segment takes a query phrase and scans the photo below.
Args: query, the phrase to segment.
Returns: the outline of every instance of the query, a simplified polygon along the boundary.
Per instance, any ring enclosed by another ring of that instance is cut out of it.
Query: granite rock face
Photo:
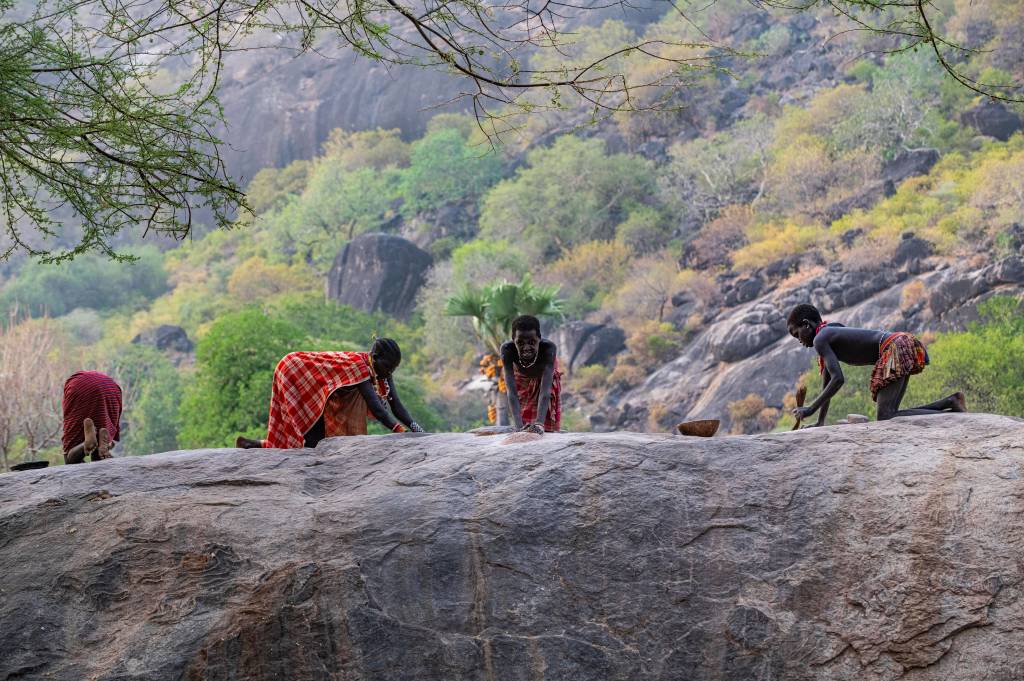
[[[392,235],[372,233],[357,236],[339,252],[328,274],[326,285],[328,298],[367,312],[381,311],[402,318],[407,317],[413,310],[417,293],[423,284],[432,262],[432,257],[409,240]]]
[[[1020,562],[1024,421],[985,415],[959,415],[947,420],[925,417],[761,436],[704,439],[630,433],[550,435],[522,446],[467,434],[330,439],[315,450],[211,450],[174,453],[0,476],[0,678],[81,679],[343,679],[357,681],[835,681],[1020,679],[1024,665],[1024,565]]]

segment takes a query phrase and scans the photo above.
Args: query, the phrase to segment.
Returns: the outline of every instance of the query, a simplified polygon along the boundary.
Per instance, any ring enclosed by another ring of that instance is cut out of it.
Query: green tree
[[[771,121],[763,115],[757,115],[726,130],[713,135],[674,145],[669,152],[670,158],[659,178],[661,194],[666,205],[690,228],[713,220],[723,208],[733,204],[756,203],[764,193],[773,136]]]
[[[480,220],[482,232],[488,237],[527,242],[539,256],[558,257],[577,244],[598,239],[614,239],[616,226],[627,219],[631,211],[645,205],[654,193],[654,176],[651,164],[644,159],[626,154],[606,155],[604,141],[567,135],[558,139],[550,148],[536,148],[528,153],[526,167],[520,169],[514,178],[502,181],[491,190],[484,199]]]
[[[120,307],[136,308],[167,292],[167,274],[163,265],[163,256],[156,248],[148,246],[128,251],[134,260],[127,262],[113,262],[95,254],[85,255],[59,267],[41,262],[30,262],[25,265],[15,279],[6,285],[0,296],[0,310],[7,311],[16,308],[35,317],[46,315],[59,317],[77,308],[108,310]]]
[[[180,408],[183,389],[183,379],[166,356],[155,348],[138,345],[128,345],[118,349],[110,367],[111,374],[122,388],[124,399],[124,411],[122,417],[122,442],[125,452],[130,455],[144,455],[175,450],[178,446],[178,433],[181,427]]]
[[[235,436],[242,435],[257,438],[265,437],[274,370],[280,359],[289,352],[299,349],[305,339],[304,334],[292,324],[269,317],[257,308],[249,308],[217,319],[196,346],[196,377],[185,389],[181,407],[182,428],[178,438],[181,446],[188,447],[232,446]]]
[[[931,364],[922,374],[911,379],[905,404],[929,402],[956,391],[965,392],[969,410],[1024,417],[1024,336],[1024,301],[1008,296],[1001,296],[990,299],[979,306],[980,321],[969,325],[966,331],[942,334],[928,347]]]
[[[459,129],[452,128],[440,128],[413,144],[410,165],[403,173],[402,192],[404,199],[403,212],[410,215],[437,208],[444,204],[478,197],[501,178],[503,171],[502,158],[487,144],[471,144]]]

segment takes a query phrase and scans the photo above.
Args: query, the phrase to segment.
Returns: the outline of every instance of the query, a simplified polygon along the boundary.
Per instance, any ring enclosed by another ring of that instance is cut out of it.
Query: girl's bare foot
[[[97,452],[93,455],[93,460],[102,460],[112,458],[110,453],[113,443],[109,433],[106,428],[101,428],[99,431],[98,444]]]
[[[262,441],[239,436],[236,440],[236,447],[244,449],[257,448],[262,448]]]
[[[955,392],[950,398],[952,406],[951,409],[954,412],[967,412],[965,396],[962,392]]]
[[[98,445],[97,432],[93,421],[89,418],[84,418],[83,423],[84,438],[83,447],[84,445],[83,459],[87,456],[95,456]]]

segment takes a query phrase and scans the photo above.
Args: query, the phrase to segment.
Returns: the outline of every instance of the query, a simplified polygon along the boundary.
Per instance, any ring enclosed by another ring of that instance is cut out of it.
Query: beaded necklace
[[[382,393],[380,386],[381,380],[378,379],[375,369],[372,355],[370,355],[369,361],[371,377],[372,378],[375,391],[382,400],[386,401],[390,394],[390,384],[386,379],[383,381],[385,386]]]

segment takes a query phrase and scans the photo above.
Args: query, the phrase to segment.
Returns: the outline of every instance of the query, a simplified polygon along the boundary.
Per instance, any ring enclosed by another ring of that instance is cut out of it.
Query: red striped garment
[[[275,370],[271,397],[267,439],[261,442],[265,448],[302,448],[304,444],[304,435],[317,421],[323,413],[329,397],[337,389],[362,383],[373,378],[369,352],[294,352],[285,356],[278,364]],[[386,395],[387,385],[385,380],[377,380],[377,394]]]
[[[521,417],[524,425],[538,421],[538,416],[542,377],[531,377],[519,371],[517,366],[513,363],[513,374],[515,379],[518,399],[520,403]],[[555,358],[548,413],[544,415],[543,424],[546,432],[560,432],[561,413],[560,395],[561,389],[560,379],[562,374],[558,369],[558,362]]]
[[[119,441],[120,421],[122,406],[122,391],[116,382],[106,374],[96,371],[82,371],[74,374],[65,382],[62,401],[63,421],[62,447],[65,453],[84,441],[84,433],[83,422],[86,417],[92,419],[98,433],[101,428],[106,428],[113,441]]]

